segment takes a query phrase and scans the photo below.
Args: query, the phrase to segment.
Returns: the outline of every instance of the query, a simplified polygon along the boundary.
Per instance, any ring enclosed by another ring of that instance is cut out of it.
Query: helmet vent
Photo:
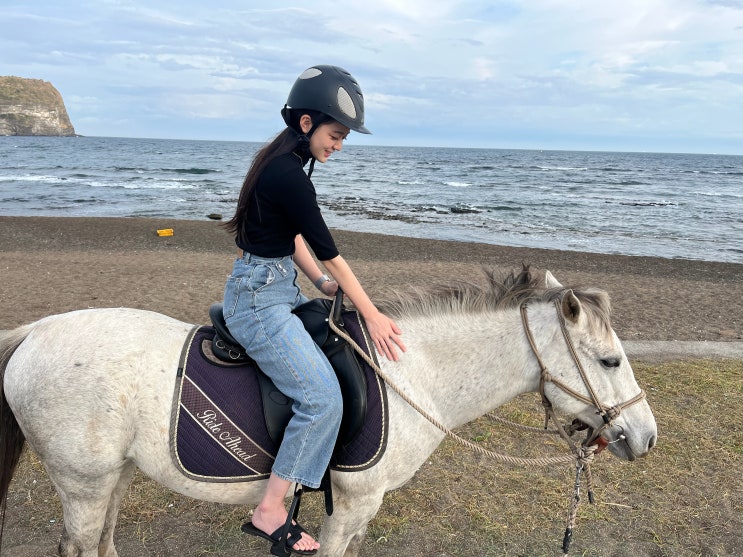
[[[307,69],[297,78],[300,79],[308,79],[316,77],[322,74],[322,72],[319,68],[312,67]]]
[[[356,109],[353,102],[352,98],[345,88],[339,86],[337,95],[337,99],[339,107],[344,114],[353,119],[357,118],[356,117]]]

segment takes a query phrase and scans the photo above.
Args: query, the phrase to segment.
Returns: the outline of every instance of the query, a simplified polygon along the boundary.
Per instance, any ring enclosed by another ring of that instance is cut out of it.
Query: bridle
[[[572,397],[596,408],[597,414],[602,417],[603,425],[587,436],[582,445],[586,447],[594,444],[604,431],[615,426],[614,422],[620,415],[623,410],[646,399],[646,392],[641,389],[639,393],[627,401],[611,406],[602,403],[595,392],[576,351],[568,331],[562,309],[562,298],[553,300],[562,334],[583,383],[589,396],[580,393],[553,376],[550,372],[542,359],[529,325],[527,311],[528,302],[523,302],[520,307],[520,312],[525,333],[541,371],[540,376],[539,392],[545,412],[545,428],[551,418],[557,424],[558,430],[563,430],[561,434],[573,448],[574,446],[568,435],[563,429],[558,420],[551,401],[546,397],[545,388],[547,383],[551,383]]]

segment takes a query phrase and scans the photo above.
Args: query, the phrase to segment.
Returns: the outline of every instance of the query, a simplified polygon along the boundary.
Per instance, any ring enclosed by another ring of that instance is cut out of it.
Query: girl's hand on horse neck
[[[402,330],[388,317],[380,312],[372,302],[366,293],[348,264],[340,255],[332,259],[322,262],[328,271],[332,275],[364,319],[377,351],[390,360],[395,361],[399,360],[397,348],[404,352],[406,348],[400,337]]]
[[[365,321],[371,337],[378,351],[383,354],[390,360],[395,361],[400,360],[395,347],[398,347],[405,353],[406,348],[399,336],[403,333],[396,324],[388,317],[375,309],[377,314],[373,317],[364,316]]]

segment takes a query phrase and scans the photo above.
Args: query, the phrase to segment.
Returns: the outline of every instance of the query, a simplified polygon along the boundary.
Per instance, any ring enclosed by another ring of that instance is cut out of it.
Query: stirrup
[[[332,490],[332,486],[330,478],[330,471],[328,467],[325,472],[321,481],[320,485],[317,489],[304,486],[300,484],[295,485],[294,495],[287,516],[287,520],[282,529],[278,540],[274,542],[271,548],[271,554],[280,557],[290,557],[292,552],[291,548],[287,544],[288,537],[293,525],[297,520],[301,503],[301,499],[305,490],[309,492],[316,491],[323,491],[326,511],[328,516],[332,515],[334,509],[333,505]]]
[[[289,534],[293,524],[297,518],[303,492],[302,486],[298,483],[295,488],[293,499],[288,512],[287,519],[278,538],[273,544],[270,551],[272,555],[279,557],[291,557],[292,550],[288,545]]]

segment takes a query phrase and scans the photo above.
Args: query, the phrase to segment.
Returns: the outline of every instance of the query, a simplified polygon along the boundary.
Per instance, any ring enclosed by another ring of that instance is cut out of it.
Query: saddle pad
[[[185,475],[193,480],[213,482],[239,482],[268,478],[278,447],[271,440],[265,424],[256,368],[253,363],[234,365],[216,359],[211,353],[211,342],[215,330],[210,326],[195,326],[186,340],[177,373],[170,429],[171,452],[175,466]],[[364,424],[358,436],[345,446],[335,446],[330,468],[341,471],[362,470],[373,466],[383,454],[386,444],[388,429],[387,402],[384,384],[366,363],[362,363],[367,382],[367,412]],[[358,344],[368,350],[368,343],[356,312],[349,312],[344,318],[346,330]]]

